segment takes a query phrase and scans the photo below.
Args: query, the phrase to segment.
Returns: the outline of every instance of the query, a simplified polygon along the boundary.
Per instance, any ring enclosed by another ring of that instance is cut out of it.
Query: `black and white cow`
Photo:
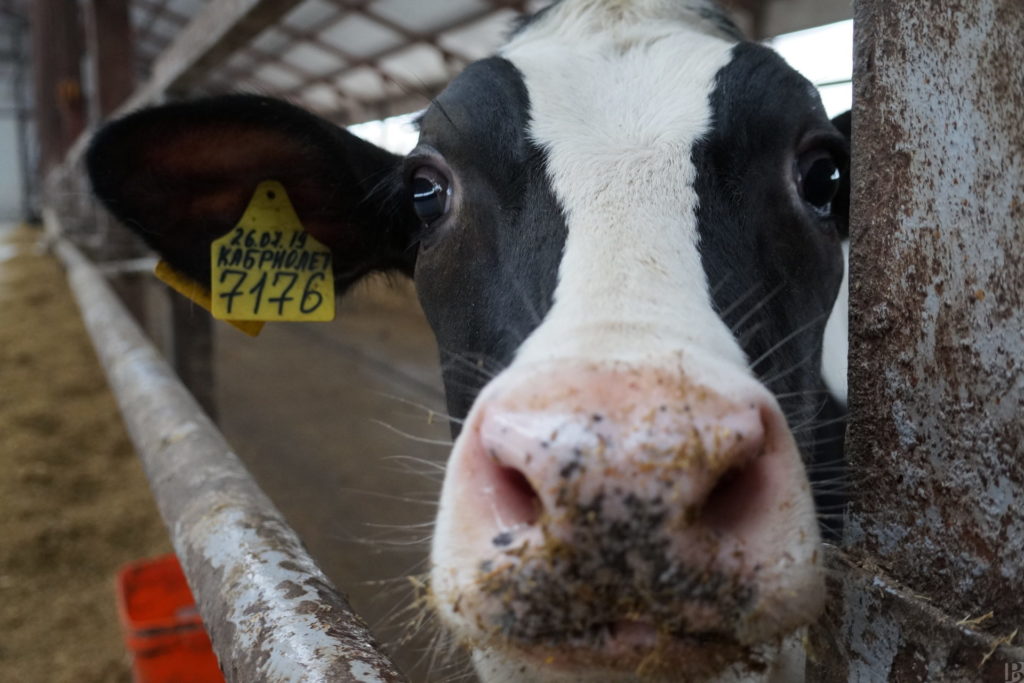
[[[470,647],[484,682],[797,679],[801,665],[788,644],[823,609],[824,589],[820,530],[807,473],[820,465],[830,433],[812,423],[837,414],[821,375],[823,329],[843,278],[847,140],[828,120],[813,87],[766,47],[744,42],[721,10],[704,0],[561,0],[524,23],[498,55],[470,65],[424,112],[418,147],[401,159],[286,103],[255,96],[229,96],[144,110],[101,130],[87,157],[95,191],[107,206],[176,266],[200,282],[210,281],[209,243],[232,228],[260,180],[282,181],[308,231],[331,247],[340,291],[371,272],[396,271],[412,277],[441,349],[448,403],[457,439],[448,464],[432,550],[431,601],[453,636]],[[484,359],[499,370],[491,380],[466,376],[464,359]]]

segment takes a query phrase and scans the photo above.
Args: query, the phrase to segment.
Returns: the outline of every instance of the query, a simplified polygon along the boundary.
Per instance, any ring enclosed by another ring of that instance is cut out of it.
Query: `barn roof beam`
[[[148,13],[139,33],[138,40],[140,43],[148,40],[152,37],[158,37],[155,27],[160,18],[173,13],[170,9],[170,4],[171,0],[156,0],[147,3],[136,2],[135,4],[148,10]]]
[[[303,32],[293,29],[289,31],[285,22],[279,22],[275,25],[274,29],[291,35],[296,41],[309,39],[310,35],[315,35],[317,31],[323,31],[328,30],[373,0],[354,0],[349,7],[337,8],[336,13],[314,31]],[[279,55],[271,54],[269,55],[258,55],[246,68],[252,70],[265,64],[273,62],[276,66],[284,62]],[[309,75],[301,82],[314,82],[320,79],[320,75]]]
[[[154,101],[168,92],[180,91],[198,83],[221,62],[264,30],[275,23],[302,0],[216,0],[206,6],[181,32],[154,64],[150,80],[135,92],[125,108],[133,109]]]
[[[276,60],[275,65],[293,74],[298,78],[308,78],[312,76],[310,72],[286,60],[280,59],[280,55],[250,45],[245,48],[243,52],[255,55],[262,61],[269,61]],[[167,20],[179,27],[186,26],[189,22],[189,18],[176,12],[169,10],[164,15]],[[241,76],[240,70],[230,70],[220,69],[227,72],[222,80],[230,81],[232,76]],[[153,0],[138,0],[139,6],[153,6]],[[260,81],[261,85],[272,90],[270,85]],[[280,30],[286,24],[280,23],[276,26]],[[214,74],[208,75],[208,78],[215,78],[216,70]],[[249,75],[245,74],[247,80]]]
[[[257,88],[261,92],[273,93],[278,89],[254,74],[254,68],[257,64],[271,62],[302,79],[314,78],[311,73],[274,54],[251,45],[239,51],[245,55],[255,55],[257,59],[235,69],[221,68],[208,75],[208,83],[213,92],[236,90],[240,81]],[[377,111],[380,104],[365,101],[347,92],[336,83],[322,83],[332,89],[343,102],[341,106],[328,109],[306,102],[307,106],[323,116],[340,124],[350,123],[350,112],[362,112]],[[308,42],[346,62],[355,59],[351,54],[324,40],[315,32],[304,32],[294,28],[283,22],[278,22],[274,28],[290,37],[296,44]],[[167,45],[157,34],[150,34],[146,44],[140,45],[144,54],[152,54],[154,60]],[[179,27],[185,27],[190,21],[188,17],[168,8],[162,13],[163,18]],[[161,0],[136,0],[137,5],[147,10],[160,6]],[[377,67],[380,77],[391,79],[390,75]]]
[[[355,69],[361,67],[371,66],[380,60],[404,50],[411,45],[407,42],[403,41],[398,44],[353,61],[345,66],[319,76],[315,79],[298,84],[281,92],[284,96],[295,95],[319,79],[332,80],[338,78]],[[430,35],[431,39],[435,40],[443,33],[458,30],[483,19],[498,9],[519,9],[522,5],[521,0],[491,0],[491,4],[474,12],[447,26],[443,30]],[[407,83],[403,87],[410,87]]]

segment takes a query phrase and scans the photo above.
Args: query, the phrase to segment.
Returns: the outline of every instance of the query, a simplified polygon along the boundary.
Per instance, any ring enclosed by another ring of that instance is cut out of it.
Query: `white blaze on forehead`
[[[692,3],[657,0],[565,0],[511,41],[502,54],[521,71],[530,97],[531,137],[547,154],[548,177],[565,214],[568,230],[553,306],[542,323],[520,348],[516,363],[565,358],[636,361],[662,357],[683,350],[703,352],[744,368],[747,362],[735,339],[712,308],[709,287],[698,249],[696,170],[691,159],[693,147],[711,127],[710,97],[718,71],[730,61],[733,43],[714,35],[713,25],[700,18]]]

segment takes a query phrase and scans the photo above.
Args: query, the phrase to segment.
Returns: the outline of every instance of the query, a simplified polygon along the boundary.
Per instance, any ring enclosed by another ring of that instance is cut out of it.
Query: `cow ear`
[[[233,95],[146,109],[109,124],[96,135],[85,159],[95,194],[116,217],[137,233],[175,268],[202,284],[210,283],[210,242],[235,227],[260,181],[277,180],[283,185],[305,229],[332,251],[338,292],[369,272],[392,270],[411,275],[416,253],[408,248],[410,232],[418,223],[401,193],[401,159],[318,117],[282,101],[257,96]]]
[[[832,204],[833,213],[838,217],[838,230],[844,239],[848,238],[849,228],[849,212],[851,185],[849,166],[842,175],[840,185]],[[848,144],[851,140],[851,128],[852,112],[848,111],[832,119],[833,126],[847,139]]]

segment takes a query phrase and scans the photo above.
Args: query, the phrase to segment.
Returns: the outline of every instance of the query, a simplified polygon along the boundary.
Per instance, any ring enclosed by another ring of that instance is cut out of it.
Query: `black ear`
[[[851,183],[849,168],[842,175],[840,186],[832,203],[833,213],[840,218],[838,222],[839,231],[843,238],[847,238],[849,231],[849,212]],[[832,124],[847,140],[851,142],[851,132],[852,112],[848,111],[832,119]]]
[[[95,193],[116,217],[138,233],[174,267],[205,286],[210,278],[210,242],[233,228],[261,180],[281,181],[307,231],[332,250],[338,292],[371,271],[396,270],[411,275],[416,253],[408,248],[410,231],[418,224],[410,207],[401,194],[401,159],[308,112],[281,101],[258,96],[232,95],[141,110],[106,126],[95,136],[85,160]]]

